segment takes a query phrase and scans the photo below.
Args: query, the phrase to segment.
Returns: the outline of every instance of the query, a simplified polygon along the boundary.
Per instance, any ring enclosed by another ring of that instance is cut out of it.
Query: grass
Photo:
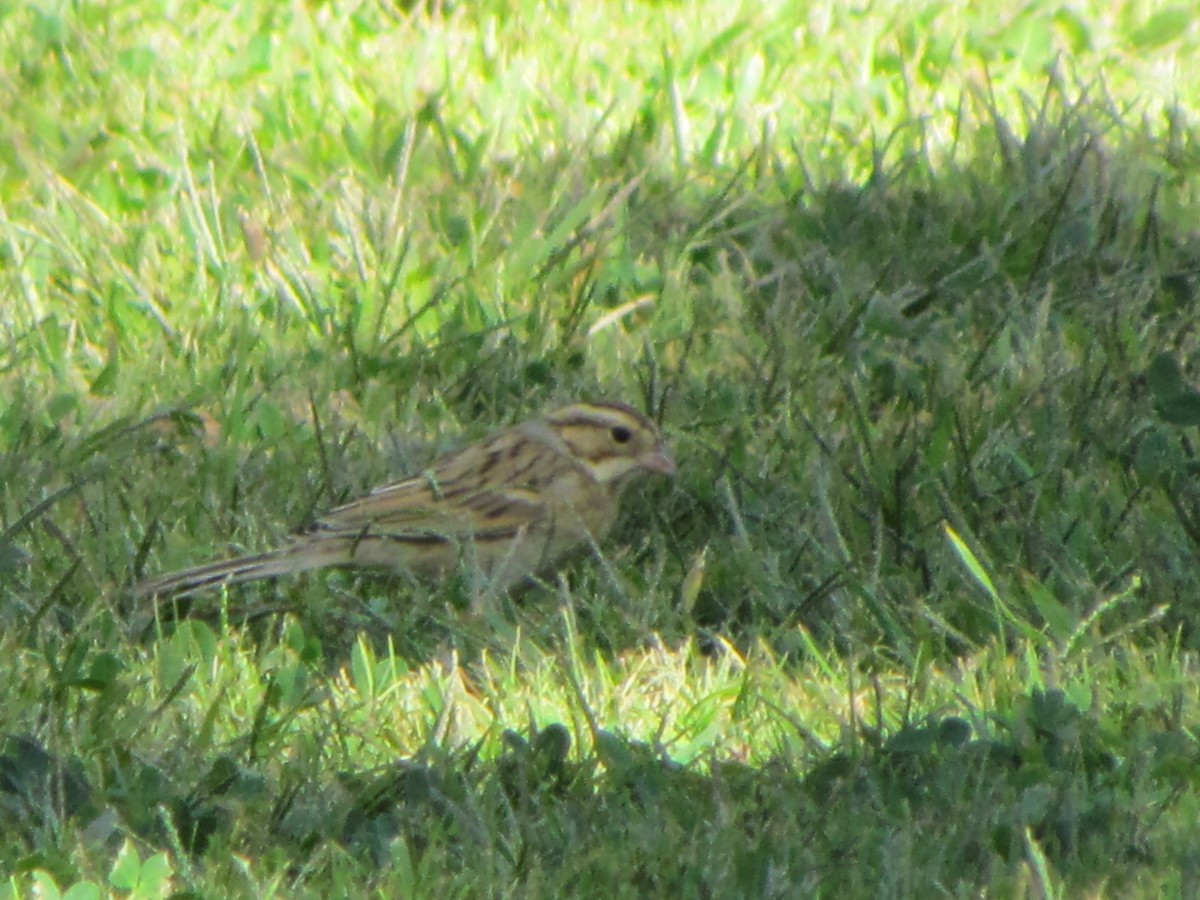
[[[0,864],[10,895],[501,896],[1171,896],[1195,892],[1196,676],[1200,496],[1195,487],[1198,110],[1197,31],[1186,8],[1135,2],[976,12],[962,4],[487,3],[431,8],[376,3],[172,5],[127,1],[100,5],[26,4],[0,12],[0,325],[0,734]],[[327,573],[240,588],[212,601],[214,615],[132,635],[132,579],[217,555],[266,547],[307,516],[484,432],[577,396],[619,396],[661,417],[682,475],[629,500],[620,533],[532,590],[475,615],[457,586],[414,587],[394,578]],[[233,610],[256,602],[292,610],[244,623]]]

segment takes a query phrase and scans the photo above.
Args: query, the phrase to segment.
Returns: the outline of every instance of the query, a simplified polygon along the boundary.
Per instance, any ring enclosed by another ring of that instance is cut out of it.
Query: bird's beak
[[[660,448],[651,453],[642,456],[639,461],[640,466],[647,470],[669,476],[674,476],[677,472],[677,468],[668,451]]]

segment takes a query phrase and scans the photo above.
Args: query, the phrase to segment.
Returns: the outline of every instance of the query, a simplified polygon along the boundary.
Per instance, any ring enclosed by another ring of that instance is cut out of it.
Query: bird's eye
[[[616,443],[623,444],[628,442],[632,438],[632,433],[629,428],[622,426],[613,426],[610,433],[613,439]]]

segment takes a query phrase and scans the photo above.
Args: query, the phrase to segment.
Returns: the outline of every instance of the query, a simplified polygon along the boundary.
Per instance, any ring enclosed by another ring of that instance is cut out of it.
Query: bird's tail
[[[135,596],[143,598],[156,597],[181,597],[227,585],[301,572],[336,564],[337,560],[325,553],[313,542],[298,542],[273,551],[217,561],[159,576],[141,582],[134,587]]]

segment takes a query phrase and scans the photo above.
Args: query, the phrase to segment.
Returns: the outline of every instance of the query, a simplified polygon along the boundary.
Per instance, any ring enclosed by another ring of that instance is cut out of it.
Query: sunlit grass
[[[979,11],[969,4],[611,3],[584,5],[160,4],[27,4],[0,15],[0,518],[0,730],[0,867],[14,896],[87,882],[134,896],[193,893],[583,896],[1170,894],[1194,866],[1195,564],[1200,504],[1192,485],[1196,339],[1197,31],[1189,9],[1148,3]],[[457,590],[329,572],[234,590],[201,606],[204,618],[134,636],[128,583],[142,574],[272,545],[313,513],[496,428],[575,396],[617,396],[660,415],[682,475],[632,500],[602,562],[584,556],[524,595],[474,613]],[[235,611],[248,603],[293,610],[242,624]]]

